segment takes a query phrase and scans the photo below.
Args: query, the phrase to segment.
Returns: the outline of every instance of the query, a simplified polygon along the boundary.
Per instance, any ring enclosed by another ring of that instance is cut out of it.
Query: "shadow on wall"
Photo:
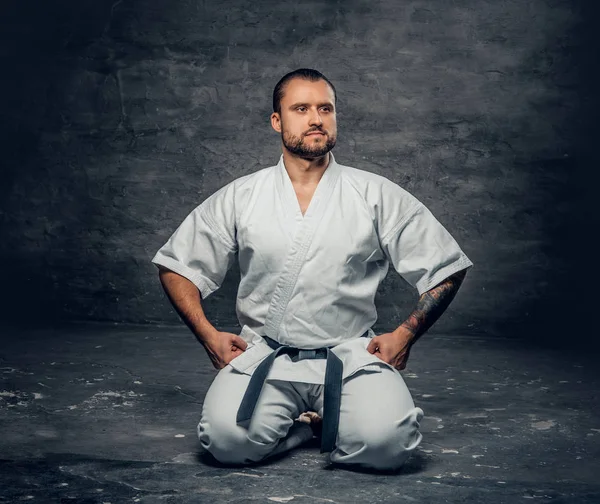
[[[1,314],[4,320],[12,319],[22,323],[44,323],[60,320],[65,314],[64,302],[69,291],[70,276],[60,277],[53,259],[65,246],[63,241],[70,238],[74,226],[86,229],[86,216],[94,213],[93,202],[85,209],[73,204],[73,191],[79,191],[80,177],[69,169],[77,158],[85,164],[83,152],[65,154],[72,138],[66,131],[71,120],[64,91],[69,88],[76,64],[87,46],[102,36],[109,24],[113,2],[65,2],[58,4],[39,1],[26,3],[10,2],[1,5],[0,38],[4,49],[1,58],[4,77],[0,82],[1,108],[4,116],[0,124],[0,139],[3,155],[3,182],[0,186],[0,235],[4,238],[0,246],[0,256],[4,265],[5,285],[10,286],[4,292]],[[78,253],[72,253],[62,261],[76,265],[79,261]]]
[[[528,160],[527,165],[516,162],[516,168],[529,172],[530,181],[527,201],[515,215],[517,226],[527,231],[533,241],[528,263],[515,264],[513,283],[521,303],[522,317],[507,317],[500,327],[502,332],[538,342],[547,346],[600,349],[595,320],[597,305],[594,287],[600,280],[597,264],[596,235],[600,226],[600,214],[596,189],[600,180],[600,155],[596,144],[600,134],[600,124],[596,118],[600,109],[600,74],[597,61],[600,45],[596,24],[590,20],[599,18],[600,8],[598,2],[572,1],[572,11],[578,14],[577,20],[567,32],[556,34],[529,63],[529,71],[533,78],[543,75],[552,92],[539,101],[530,101],[535,111],[543,111],[547,124],[539,124],[553,133],[547,137],[547,151],[555,150],[559,155]],[[524,283],[520,281],[526,268],[536,281]]]
[[[0,313],[3,319],[23,324],[43,325],[71,319],[94,318],[94,313],[103,313],[107,303],[120,304],[110,277],[131,276],[140,265],[129,253],[127,243],[119,243],[114,255],[109,251],[115,239],[110,230],[110,218],[118,221],[117,227],[137,227],[141,224],[131,217],[126,202],[130,195],[124,184],[119,181],[122,157],[137,140],[124,114],[124,103],[117,76],[121,34],[135,23],[136,2],[128,2],[129,18],[116,15],[122,2],[111,0],[85,1],[6,3],[1,6],[2,69],[9,78],[0,80],[1,107],[5,118],[0,123],[0,138],[3,154],[3,182],[0,186],[0,233],[4,238],[0,246],[0,258],[7,267],[4,276],[7,286]]]

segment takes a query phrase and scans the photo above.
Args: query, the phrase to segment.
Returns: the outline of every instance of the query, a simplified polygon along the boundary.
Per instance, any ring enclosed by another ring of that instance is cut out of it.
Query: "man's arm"
[[[377,354],[380,358],[400,370],[405,368],[411,347],[438,319],[454,298],[466,275],[468,269],[464,269],[453,274],[437,285],[420,296],[416,307],[404,322],[393,332],[380,335],[372,339],[366,349],[371,353]]]
[[[208,321],[202,308],[200,292],[196,286],[188,279],[159,265],[159,278],[166,294],[176,311],[206,350],[215,368],[220,369],[226,365],[235,357],[244,351],[247,347],[246,343],[240,336],[230,333],[220,332]]]
[[[455,273],[431,289],[423,293],[419,298],[416,308],[400,326],[397,330],[400,331],[407,330],[411,335],[411,345],[432,326],[446,309],[454,298],[466,275],[467,270],[465,269]]]
[[[214,336],[217,331],[206,317],[202,307],[200,293],[197,287],[188,279],[162,266],[159,266],[159,277],[163,288],[171,303],[179,315],[200,342],[203,344]]]

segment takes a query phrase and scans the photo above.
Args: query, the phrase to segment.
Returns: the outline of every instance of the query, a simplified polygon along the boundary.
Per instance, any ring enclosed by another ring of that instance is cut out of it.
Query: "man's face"
[[[314,82],[299,78],[295,78],[288,82],[284,89],[284,95],[281,101],[281,114],[273,113],[271,119],[273,128],[281,134],[284,147],[293,154],[303,158],[310,159],[323,156],[335,146],[337,134],[336,112],[334,103],[335,97],[333,91],[323,79]]]

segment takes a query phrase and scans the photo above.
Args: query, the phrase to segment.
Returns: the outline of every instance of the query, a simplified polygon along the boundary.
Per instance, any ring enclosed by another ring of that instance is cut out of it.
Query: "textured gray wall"
[[[579,230],[597,224],[587,171],[594,158],[592,120],[596,104],[595,37],[591,13],[583,2],[551,1],[444,0],[323,2],[123,0],[114,2],[66,0],[50,7],[46,1],[2,8],[2,103],[3,183],[1,187],[0,256],[5,267],[4,318],[39,322],[74,320],[179,323],[161,291],[151,258],[189,211],[218,188],[237,177],[277,162],[280,141],[268,124],[272,87],[285,72],[303,66],[318,68],[337,85],[339,97],[339,138],[335,153],[340,162],[387,176],[423,200],[455,237],[476,264],[449,312],[434,329],[443,333],[520,335],[556,341],[588,326],[581,317],[592,305],[574,293],[588,286],[591,272],[583,267],[593,254]],[[378,295],[381,327],[395,327],[412,308],[417,297],[392,270]],[[234,299],[238,272],[234,269],[221,290],[206,301],[208,312],[216,324],[235,324]]]

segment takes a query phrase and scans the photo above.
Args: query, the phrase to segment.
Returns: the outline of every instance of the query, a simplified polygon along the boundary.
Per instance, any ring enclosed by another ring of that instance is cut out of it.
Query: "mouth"
[[[325,133],[320,131],[316,131],[308,133],[304,136],[310,136],[321,135],[325,135]]]

